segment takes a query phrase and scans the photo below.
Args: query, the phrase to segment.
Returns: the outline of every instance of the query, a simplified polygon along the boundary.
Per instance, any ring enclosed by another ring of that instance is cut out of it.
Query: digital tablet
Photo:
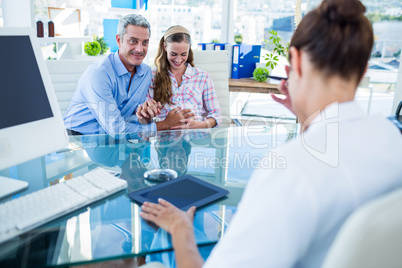
[[[158,203],[158,199],[161,198],[171,203],[182,210],[186,210],[193,206],[200,207],[225,196],[229,193],[228,191],[219,187],[190,175],[185,175],[166,182],[130,193],[129,197],[133,200],[141,204],[145,202]]]

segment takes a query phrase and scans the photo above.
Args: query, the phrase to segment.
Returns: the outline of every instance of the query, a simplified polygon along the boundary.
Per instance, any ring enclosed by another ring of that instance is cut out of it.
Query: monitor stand
[[[0,199],[11,195],[21,191],[27,188],[28,187],[28,183],[24,181],[18,180],[0,176],[0,186],[1,184],[0,191]]]

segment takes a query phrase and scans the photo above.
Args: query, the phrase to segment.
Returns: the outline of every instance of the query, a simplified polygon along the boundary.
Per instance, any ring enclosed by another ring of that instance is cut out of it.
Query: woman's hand
[[[141,206],[142,211],[140,212],[140,216],[144,219],[152,222],[172,235],[172,243],[175,251],[177,267],[202,267],[204,261],[199,253],[194,235],[193,220],[196,207],[192,207],[185,212],[177,208],[165,200],[159,199],[157,204],[146,202]]]
[[[186,109],[180,110],[180,106],[170,111],[164,120],[156,123],[158,131],[163,130],[168,130],[172,129],[172,127],[176,126],[180,126],[184,124],[180,121],[182,120],[189,119],[193,117],[194,117],[194,113],[192,113],[190,109]]]
[[[185,212],[179,209],[167,201],[159,199],[157,204],[146,202],[141,206],[142,212],[141,210],[140,216],[144,219],[150,221],[154,223],[171,234],[178,232],[184,228],[193,228],[193,220],[196,207],[192,207]]]
[[[278,97],[273,94],[271,94],[271,96],[276,102],[280,103],[290,110],[294,115],[295,113],[292,106],[291,99],[289,94],[288,85],[286,80],[282,80],[278,87],[279,92],[281,92],[286,97],[283,99]],[[286,66],[285,68],[288,78],[289,76],[289,66]]]
[[[193,118],[188,118],[190,119],[184,119],[180,120],[183,125],[181,125],[175,126],[171,128],[172,130],[177,129],[192,129],[209,128],[214,128],[212,127],[216,126],[216,122],[214,118],[208,118],[207,120],[203,121],[197,121]]]
[[[147,124],[151,122],[153,118],[154,117],[160,114],[162,106],[160,102],[156,102],[155,100],[151,99],[138,106],[136,114],[138,118],[138,122],[142,124]]]

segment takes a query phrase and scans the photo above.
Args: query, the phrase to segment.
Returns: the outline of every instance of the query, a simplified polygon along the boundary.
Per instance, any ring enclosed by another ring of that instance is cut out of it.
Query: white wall
[[[3,22],[5,27],[34,27],[35,23],[34,9],[34,5],[33,1],[29,0],[2,0],[2,6]]]

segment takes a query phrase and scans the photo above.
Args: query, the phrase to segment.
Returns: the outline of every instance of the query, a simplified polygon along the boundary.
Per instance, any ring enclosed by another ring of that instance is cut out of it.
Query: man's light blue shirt
[[[66,128],[85,134],[106,134],[129,133],[147,131],[156,131],[156,125],[153,123],[146,125],[142,125],[137,121],[137,117],[134,113],[137,106],[145,101],[151,80],[152,76],[151,68],[147,65],[143,63],[136,67],[136,72],[131,81],[130,89],[128,90],[130,82],[131,74],[126,68],[119,57],[118,52],[109,54],[107,58],[98,62],[91,64],[85,71],[80,79],[76,90],[67,111],[64,116],[64,121]]]

